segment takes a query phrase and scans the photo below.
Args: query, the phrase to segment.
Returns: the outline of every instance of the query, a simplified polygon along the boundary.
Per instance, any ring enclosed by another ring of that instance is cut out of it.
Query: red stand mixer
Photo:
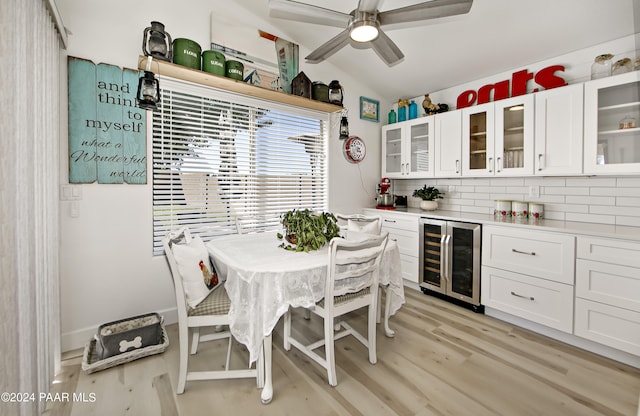
[[[390,178],[382,178],[380,183],[377,186],[377,193],[376,200],[377,204],[376,209],[382,209],[391,210],[395,209],[395,199],[394,195],[389,192],[391,185]]]

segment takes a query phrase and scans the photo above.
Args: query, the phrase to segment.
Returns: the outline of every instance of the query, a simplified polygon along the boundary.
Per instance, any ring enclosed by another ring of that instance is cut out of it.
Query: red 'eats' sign
[[[493,90],[493,101],[497,101],[505,98],[514,97],[526,94],[528,81],[534,79],[537,84],[544,89],[550,89],[567,85],[564,79],[554,73],[558,71],[564,72],[565,67],[561,65],[553,65],[542,69],[535,74],[525,70],[518,71],[513,73],[511,80],[506,80],[483,86],[476,92],[475,90],[467,90],[458,96],[456,108],[459,109],[471,106],[475,103],[480,104],[489,103],[491,96]],[[539,88],[534,88],[534,92],[539,91]]]

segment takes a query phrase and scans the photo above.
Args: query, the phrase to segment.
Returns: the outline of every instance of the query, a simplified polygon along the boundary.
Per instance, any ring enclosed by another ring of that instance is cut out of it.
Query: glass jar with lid
[[[607,77],[611,75],[611,69],[613,54],[601,54],[596,57],[591,67],[591,79],[597,79]]]
[[[633,70],[633,66],[632,62],[630,58],[624,58],[615,62],[612,66],[612,75],[616,75],[628,72],[630,72]]]

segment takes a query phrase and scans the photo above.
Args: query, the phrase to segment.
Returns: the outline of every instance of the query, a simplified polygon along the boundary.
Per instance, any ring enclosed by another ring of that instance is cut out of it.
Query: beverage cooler
[[[425,294],[437,294],[446,299],[462,304],[477,312],[483,312],[483,308],[480,302],[481,224],[422,218],[420,224],[420,287]]]

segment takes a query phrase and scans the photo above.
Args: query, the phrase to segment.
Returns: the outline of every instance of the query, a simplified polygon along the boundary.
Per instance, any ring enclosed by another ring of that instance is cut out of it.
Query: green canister
[[[173,41],[173,63],[197,70],[201,70],[201,48],[199,44],[191,40],[184,38],[178,38]]]
[[[226,77],[242,81],[244,73],[244,66],[241,62],[233,60],[226,60]]]
[[[329,103],[329,89],[327,85],[320,81],[316,81],[312,83],[312,99]]]
[[[202,52],[202,70],[209,73],[220,76],[225,76],[225,56],[221,52],[212,50]]]

